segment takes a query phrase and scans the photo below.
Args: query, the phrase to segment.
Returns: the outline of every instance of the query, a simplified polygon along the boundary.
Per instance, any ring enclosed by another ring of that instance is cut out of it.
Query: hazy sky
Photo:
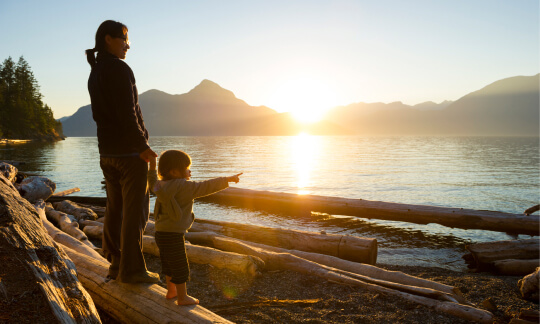
[[[499,79],[519,75],[533,75],[539,73],[539,0],[394,0],[319,1],[313,0],[223,1],[110,1],[0,0],[0,61],[10,56],[16,61],[22,54],[29,63],[40,85],[45,103],[52,107],[56,118],[72,114],[80,107],[90,103],[87,87],[87,80],[90,69],[84,54],[85,49],[94,47],[95,32],[102,21],[109,19],[121,21],[128,26],[131,45],[126,61],[134,71],[140,94],[152,88],[172,94],[186,93],[206,78],[214,81],[251,105],[265,105],[278,111],[290,110],[289,102],[318,104],[330,107],[358,102],[387,102],[400,101],[412,105],[427,101],[456,100]]]

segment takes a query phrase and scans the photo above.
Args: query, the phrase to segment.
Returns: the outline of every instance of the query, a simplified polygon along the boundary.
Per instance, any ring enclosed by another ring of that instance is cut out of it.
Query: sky
[[[90,69],[83,50],[94,47],[95,32],[102,21],[110,19],[119,21],[128,26],[131,45],[126,61],[134,71],[139,93],[156,89],[172,94],[185,94],[205,79],[215,82],[252,106],[264,105],[280,112],[306,109],[314,114],[335,106],[361,102],[401,102],[411,105],[429,101],[455,100],[500,79],[521,75],[531,76],[539,73],[540,61],[539,0],[454,0],[450,1],[416,0],[357,0],[351,1],[329,0],[286,0],[258,1],[254,0],[146,1],[114,1],[0,0],[0,62],[11,56],[16,62],[21,55],[29,64],[40,86],[44,102],[51,107],[56,118],[72,115],[77,109],[90,103],[87,86]]]

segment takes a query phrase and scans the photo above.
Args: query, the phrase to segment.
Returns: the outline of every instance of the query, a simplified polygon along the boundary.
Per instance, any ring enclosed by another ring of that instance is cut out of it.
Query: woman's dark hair
[[[158,172],[161,180],[170,180],[174,178],[170,174],[172,170],[177,170],[181,172],[185,171],[191,164],[191,160],[190,156],[186,153],[180,150],[167,150],[160,155],[159,161]]]
[[[119,22],[111,20],[105,20],[98,28],[95,38],[95,47],[92,49],[88,49],[84,52],[86,52],[87,60],[91,67],[94,67],[96,63],[96,59],[94,53],[104,51],[106,50],[105,36],[109,35],[112,37],[123,37],[127,33],[128,29],[125,25]]]

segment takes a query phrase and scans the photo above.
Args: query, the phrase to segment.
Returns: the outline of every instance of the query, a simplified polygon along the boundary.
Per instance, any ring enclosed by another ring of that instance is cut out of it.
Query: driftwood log
[[[194,232],[201,231],[210,231],[222,234],[227,236],[244,240],[288,249],[292,249],[329,255],[338,257],[346,260],[371,264],[375,264],[377,256],[377,243],[376,239],[359,237],[346,235],[328,234],[323,234],[311,232],[267,227],[227,222],[223,222],[197,219],[190,230]]]
[[[97,248],[89,240],[86,234],[79,228],[79,224],[74,217],[63,212],[58,211],[53,209],[49,203],[45,208],[45,212],[48,219],[52,219],[58,226],[62,231],[66,233],[85,244],[93,249]]]
[[[534,259],[538,259],[540,252],[540,239],[536,238],[529,239],[513,240],[503,241],[485,242],[467,245],[466,249],[470,252],[470,256],[466,254],[463,258],[468,262],[470,268],[476,268],[478,271],[494,269],[494,262],[502,260],[514,259],[519,260]]]
[[[41,199],[41,200],[45,200],[51,196],[54,192],[56,188],[56,184],[48,178],[40,176],[31,176],[24,179],[21,183],[17,185],[17,188],[23,198],[27,199],[29,202],[34,203]]]
[[[10,164],[4,162],[0,162],[0,174],[4,176],[9,182],[14,183],[18,171],[16,167]]]
[[[51,196],[60,197],[66,196],[75,192],[79,192],[80,190],[80,188],[76,187],[74,188],[73,188],[65,190],[58,192],[56,192]]]
[[[72,215],[78,220],[76,221],[83,220],[95,220],[98,218],[96,213],[92,209],[80,206],[73,202],[69,200],[64,200],[59,202],[53,203],[54,208],[59,211],[61,211],[67,214]]]
[[[379,219],[399,221],[421,224],[437,223],[445,226],[466,229],[476,229],[496,231],[517,234],[540,235],[540,217],[491,211],[394,203],[356,199],[310,195],[302,195],[287,193],[236,188],[231,187],[216,193],[196,200],[238,206],[253,209],[260,209],[289,214],[306,214],[312,212],[321,212],[336,215],[345,215],[373,219]],[[106,199],[99,197],[70,196],[70,200],[80,203],[101,206],[106,206]],[[50,197],[48,201],[62,201],[64,197]]]
[[[533,301],[538,302],[540,298],[539,293],[540,295],[540,276],[539,272],[540,268],[539,266],[534,272],[526,276],[522,279],[518,281],[518,286],[521,294],[524,299]]]
[[[455,287],[416,277],[397,271],[389,271],[371,265],[344,260],[336,257],[315,253],[279,248],[261,244],[236,240],[237,241],[246,244],[250,246],[277,253],[286,253],[323,265],[379,280],[397,283],[408,286],[413,286],[437,290],[452,295],[459,303],[468,304],[460,290]],[[222,235],[210,232],[190,232],[186,234],[186,238],[194,243],[215,246],[214,239]],[[229,247],[222,244],[218,241],[216,246],[224,250]]]
[[[190,263],[191,262],[201,264],[210,264],[218,268],[225,268],[233,271],[247,274],[251,276],[256,276],[260,275],[264,267],[264,262],[258,257],[235,253],[222,251],[207,247],[194,245],[186,243],[186,252]],[[155,241],[155,238],[151,236],[143,235],[143,252],[158,256],[159,256],[159,250]]]
[[[502,275],[521,276],[529,274],[535,271],[536,268],[540,266],[540,259],[515,260],[517,259],[508,259],[506,260],[498,260],[493,262],[493,265],[497,273]]]
[[[413,302],[418,303],[455,316],[480,323],[492,323],[493,319],[493,314],[487,311],[475,308],[471,306],[459,304],[451,295],[438,291],[432,289],[408,286],[366,277],[326,266],[300,258],[288,253],[277,253],[255,247],[238,240],[221,236],[213,239],[214,243],[218,248],[243,254],[251,255],[260,257],[265,263],[268,269],[286,269],[320,277],[330,281],[360,287],[370,291],[392,295],[399,296]]]
[[[0,302],[2,321],[11,322],[40,322],[46,319],[55,318],[58,323],[100,323],[100,319],[94,304],[88,293],[77,279],[74,265],[64,252],[47,234],[40,221],[40,217],[32,205],[15,190],[10,181],[0,175],[0,233],[0,261],[3,265],[0,269],[0,291],[2,295]],[[23,304],[32,305],[25,308]]]
[[[198,200],[233,205],[255,209],[264,209],[292,214],[306,214],[312,211],[338,215],[354,216],[371,219],[372,218],[407,222],[421,224],[437,223],[445,226],[466,229],[481,229],[519,234],[540,235],[540,218],[508,213],[467,209],[393,203],[366,200],[362,199],[353,199],[312,195],[301,195],[297,194],[235,188],[231,187],[209,196],[200,198]]]
[[[156,284],[126,284],[113,280],[106,279],[109,263],[101,261],[79,253],[66,247],[65,250],[77,267],[79,279],[90,294],[97,305],[121,323],[187,323],[191,324],[200,323],[232,323],[198,305],[178,307],[173,300],[165,299],[166,289]]]

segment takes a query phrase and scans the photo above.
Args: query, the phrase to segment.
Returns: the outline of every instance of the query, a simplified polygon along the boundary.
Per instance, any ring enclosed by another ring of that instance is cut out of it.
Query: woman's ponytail
[[[96,62],[96,58],[94,53],[97,51],[96,48],[92,48],[94,49],[88,49],[85,51],[88,63],[89,63],[92,68],[95,66]]]

